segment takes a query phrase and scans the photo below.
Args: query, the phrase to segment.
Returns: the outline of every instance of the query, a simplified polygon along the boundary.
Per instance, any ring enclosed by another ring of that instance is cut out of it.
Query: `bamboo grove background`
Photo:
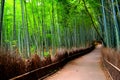
[[[4,47],[8,49],[12,54],[15,51],[23,57],[27,58],[31,56],[31,55],[35,53],[41,56],[41,57],[49,55],[54,55],[57,49],[65,48],[70,49],[74,47],[86,47],[90,45],[92,41],[97,40],[102,40],[107,47],[112,47],[118,49],[119,49],[120,45],[120,1],[118,0],[0,0],[0,42],[1,47]]]

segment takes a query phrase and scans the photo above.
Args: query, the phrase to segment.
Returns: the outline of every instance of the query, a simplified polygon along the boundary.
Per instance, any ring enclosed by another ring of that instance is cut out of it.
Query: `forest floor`
[[[45,80],[107,80],[107,79],[102,68],[101,69],[101,64],[100,60],[101,58],[101,54],[100,52],[101,48],[99,45],[95,50],[88,54],[84,56],[78,58],[69,62],[60,70],[54,74],[44,79]]]

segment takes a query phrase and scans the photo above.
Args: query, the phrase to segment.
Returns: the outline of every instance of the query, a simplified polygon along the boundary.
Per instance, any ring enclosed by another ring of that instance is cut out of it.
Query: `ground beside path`
[[[64,66],[61,70],[50,76],[43,80],[106,80],[106,78],[103,71],[102,70],[100,66],[100,56],[101,58],[100,49],[102,48],[98,47],[95,49],[95,50],[88,54],[84,56],[83,56],[71,61]]]

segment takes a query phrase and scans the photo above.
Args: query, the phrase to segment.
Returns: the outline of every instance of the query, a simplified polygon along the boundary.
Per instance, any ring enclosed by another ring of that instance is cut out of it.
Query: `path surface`
[[[101,58],[100,49],[102,48],[98,47],[95,49],[95,50],[88,54],[84,56],[78,58],[72,61],[71,61],[64,66],[61,70],[45,79],[43,80],[106,80],[106,78],[103,71],[102,70],[100,66],[100,56]]]

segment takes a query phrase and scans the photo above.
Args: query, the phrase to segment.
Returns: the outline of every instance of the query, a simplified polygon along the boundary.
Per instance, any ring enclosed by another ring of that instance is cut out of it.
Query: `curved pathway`
[[[60,70],[54,74],[50,76],[43,80],[106,80],[106,79],[105,75],[100,66],[100,61],[101,53],[100,55],[101,50],[100,52],[101,47],[98,46],[97,48],[90,53],[84,56],[83,56],[71,61],[68,63]]]

